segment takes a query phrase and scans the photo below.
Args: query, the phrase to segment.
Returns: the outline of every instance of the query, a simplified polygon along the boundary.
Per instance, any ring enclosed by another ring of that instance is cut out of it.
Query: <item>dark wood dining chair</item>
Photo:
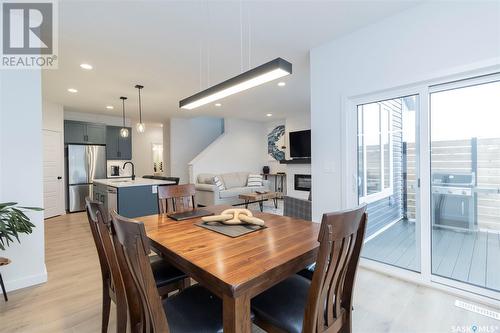
[[[160,214],[165,213],[178,212],[183,211],[190,210],[195,208],[195,194],[196,192],[194,184],[185,184],[181,185],[166,185],[158,186],[158,196],[159,212]]]
[[[91,231],[98,254],[101,269],[103,298],[102,305],[103,310],[102,315],[102,332],[107,332],[109,320],[111,300],[115,303],[116,307],[117,323],[117,332],[125,332],[127,323],[127,298],[122,276],[119,267],[119,259],[116,254],[115,245],[112,239],[113,231],[111,223],[105,218],[106,214],[101,203],[93,200],[86,198],[87,215]],[[155,285],[158,289],[161,296],[166,297],[168,293],[179,289],[183,289],[187,284],[188,277],[183,273],[157,256],[150,256],[148,260],[154,275]]]
[[[154,283],[154,275],[148,263],[148,258],[150,251],[149,239],[146,235],[143,223],[125,218],[113,212],[112,221],[116,234],[117,243],[121,249],[119,250],[126,260],[120,261],[120,270],[124,276],[132,276],[132,279],[124,279],[128,299],[139,300],[139,308],[129,307],[130,316],[139,317],[143,314],[141,324],[131,328],[133,332],[169,332],[180,333],[223,332],[222,309],[222,304],[221,300],[199,285],[192,286],[172,296],[162,300]]]
[[[111,300],[116,304],[117,326],[117,332],[123,332],[126,330],[127,318],[127,312],[126,297],[117,262],[113,260],[112,252],[114,247],[109,237],[101,237],[102,228],[100,231],[99,225],[104,225],[103,218],[106,215],[101,204],[86,197],[86,205],[87,215],[92,235],[97,251],[100,264],[102,280],[102,317],[101,332],[107,332],[109,320]]]
[[[320,245],[312,281],[299,275],[294,275],[257,296],[252,301],[252,309],[255,315],[255,323],[268,332],[315,333],[327,332],[331,333],[352,331],[352,296],[357,269],[366,227],[366,205],[352,210],[323,214],[318,240]]]

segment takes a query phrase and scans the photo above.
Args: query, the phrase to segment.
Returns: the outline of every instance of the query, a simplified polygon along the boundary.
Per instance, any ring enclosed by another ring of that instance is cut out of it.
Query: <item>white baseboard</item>
[[[46,267],[44,265],[44,270],[40,274],[32,275],[13,280],[4,280],[4,282],[7,292],[16,290],[36,285],[47,282],[47,278],[48,278]]]

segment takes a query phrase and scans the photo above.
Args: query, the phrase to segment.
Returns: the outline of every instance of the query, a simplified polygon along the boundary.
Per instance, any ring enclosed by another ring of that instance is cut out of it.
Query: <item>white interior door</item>
[[[63,152],[61,132],[45,130],[43,132],[43,165],[44,187],[44,218],[48,218],[59,215],[64,214],[63,185]]]

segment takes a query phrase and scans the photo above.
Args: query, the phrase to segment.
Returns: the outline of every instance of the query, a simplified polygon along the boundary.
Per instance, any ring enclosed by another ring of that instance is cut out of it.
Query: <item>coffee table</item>
[[[269,199],[273,199],[275,208],[278,208],[278,198],[280,194],[277,192],[273,192],[259,193],[254,192],[250,193],[242,194],[239,195],[239,199],[241,199],[245,201],[245,202],[241,204],[236,204],[232,206],[245,205],[246,209],[250,203],[259,203],[260,210],[262,213],[263,209],[263,202],[269,200]]]

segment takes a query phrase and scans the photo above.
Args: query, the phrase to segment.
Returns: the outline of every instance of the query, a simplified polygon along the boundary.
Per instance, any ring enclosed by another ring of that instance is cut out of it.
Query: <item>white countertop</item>
[[[144,186],[167,185],[172,185],[176,183],[174,181],[160,180],[137,177],[132,182],[131,178],[99,179],[94,179],[94,183],[118,188],[138,186]]]

